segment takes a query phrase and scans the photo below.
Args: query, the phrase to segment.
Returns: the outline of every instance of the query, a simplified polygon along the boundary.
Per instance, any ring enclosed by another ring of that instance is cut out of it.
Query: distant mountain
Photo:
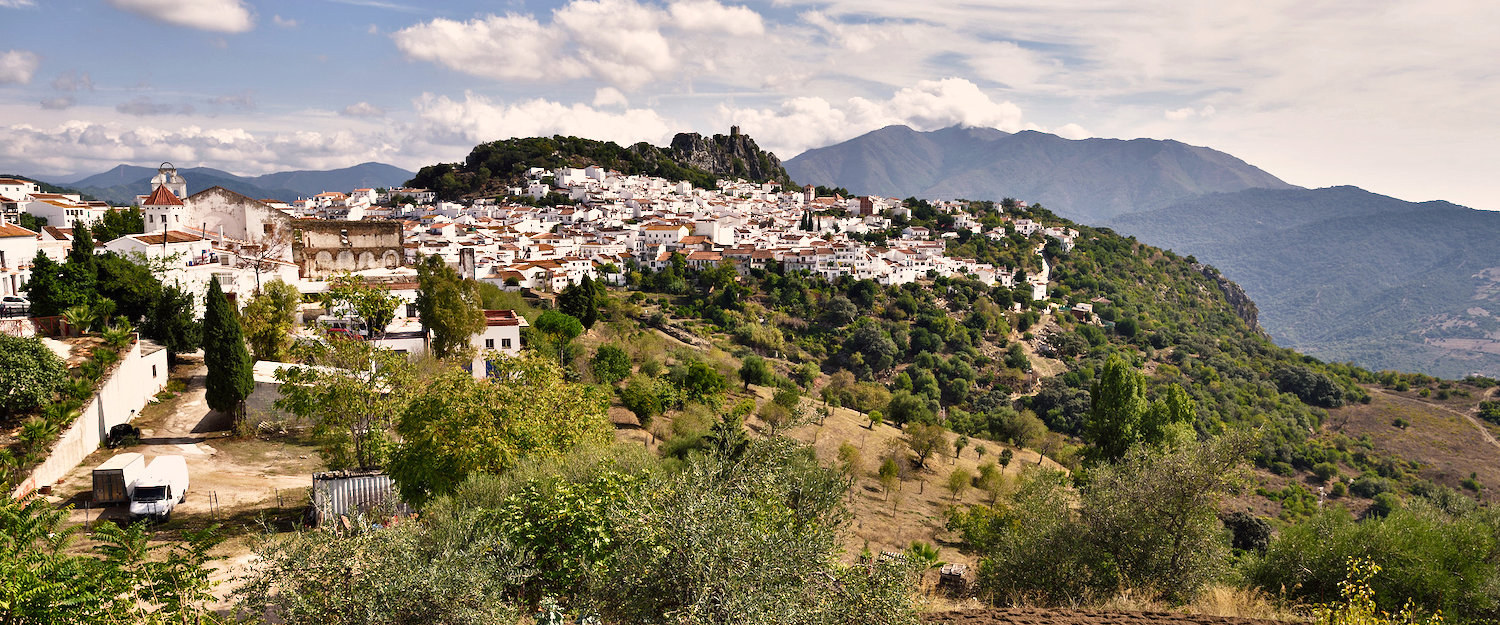
[[[190,194],[215,186],[220,186],[254,198],[271,198],[289,201],[327,191],[347,192],[355,188],[369,188],[399,186],[412,176],[412,172],[384,164],[371,162],[337,170],[280,172],[250,177],[237,175],[217,169],[202,167],[180,169],[179,173],[185,178]],[[108,171],[69,182],[67,186],[116,204],[130,204],[136,196],[150,191],[150,179],[156,174],[156,168],[122,164]]]
[[[1326,360],[1351,361],[1368,368],[1407,370],[1452,377],[1478,372],[1500,377],[1500,244],[1500,213],[1473,210],[1444,202],[1412,203],[1350,187],[1302,190],[1227,154],[1173,141],[1092,139],[1073,141],[1042,133],[954,127],[926,133],[894,125],[833,146],[812,150],[786,162],[787,171],[799,182],[845,187],[854,192],[904,197],[990,199],[1011,197],[1040,204],[1069,219],[1107,227],[1212,264],[1246,291],[1258,307],[1260,324],[1280,343]]]
[[[954,127],[923,133],[904,126],[890,126],[832,146],[810,150],[786,162],[786,170],[798,183],[845,187],[855,193],[902,197],[992,199],[1011,197],[1043,205],[1063,217],[1094,224],[1122,214],[1166,206],[1175,201],[1205,193],[1258,188],[1288,189],[1297,188],[1226,153],[1169,140],[1067,139],[1033,130],[1010,134],[995,129]]]
[[[1107,223],[1119,231],[1213,264],[1243,288],[1259,306],[1261,324],[1279,343],[1327,360],[1353,361],[1368,368],[1419,371],[1453,378],[1476,372],[1500,376],[1500,244],[1500,213],[1475,210],[1441,201],[1413,203],[1346,186],[1321,189],[1251,190],[1195,197],[1159,210],[1121,216]]]

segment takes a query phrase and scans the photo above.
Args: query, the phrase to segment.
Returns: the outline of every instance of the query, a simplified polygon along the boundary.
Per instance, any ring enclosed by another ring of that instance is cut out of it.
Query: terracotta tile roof
[[[164,185],[157,187],[143,203],[142,201],[142,206],[180,206],[184,203],[178,198]]]
[[[38,233],[12,223],[0,224],[0,238],[28,237],[36,237]]]

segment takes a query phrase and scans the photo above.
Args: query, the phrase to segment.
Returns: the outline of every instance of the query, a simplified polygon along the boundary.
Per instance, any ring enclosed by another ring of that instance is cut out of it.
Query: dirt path
[[[927,624],[962,625],[1094,625],[1117,624],[1144,625],[1269,625],[1282,623],[1280,621],[1161,612],[1115,612],[1074,609],[1019,608],[994,608],[988,609],[932,613],[922,615],[921,620]]]
[[[1397,400],[1410,404],[1415,404],[1444,411],[1464,418],[1476,429],[1487,443],[1500,451],[1500,443],[1475,415],[1478,410],[1477,403],[1475,408],[1463,412],[1433,403],[1424,402],[1406,397],[1378,388],[1369,388],[1375,392],[1389,399]],[[1493,396],[1498,387],[1487,390],[1480,400],[1484,401]]]

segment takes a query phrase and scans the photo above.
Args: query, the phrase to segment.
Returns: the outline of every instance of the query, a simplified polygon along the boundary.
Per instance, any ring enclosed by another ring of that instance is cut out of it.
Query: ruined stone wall
[[[349,221],[297,220],[292,222],[294,262],[300,267],[302,278],[323,279],[342,272],[381,268],[394,268],[404,264],[403,232],[399,221]]]

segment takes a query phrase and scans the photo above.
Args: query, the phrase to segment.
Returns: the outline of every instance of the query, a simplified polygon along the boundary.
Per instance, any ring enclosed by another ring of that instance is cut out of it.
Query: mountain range
[[[1311,190],[1291,185],[1229,154],[1174,141],[1090,139],[1070,140],[1040,132],[1005,133],[998,130],[954,127],[925,133],[902,127],[887,127],[833,146],[811,150],[786,162],[786,170],[799,182],[845,187],[856,193],[903,197],[989,199],[1011,197],[1042,205],[1065,218],[1110,228],[1211,264],[1242,287],[1258,305],[1261,325],[1278,343],[1326,360],[1351,361],[1367,368],[1418,371],[1450,378],[1475,373],[1500,376],[1500,245],[1500,213],[1474,210],[1446,202],[1409,202],[1346,186]]]
[[[213,168],[197,167],[178,170],[186,181],[190,194],[215,186],[220,186],[254,198],[290,201],[328,191],[348,192],[356,188],[374,188],[400,186],[413,176],[412,172],[381,163],[368,162],[346,168],[331,170],[310,170],[279,172],[256,176],[241,176]],[[136,196],[150,191],[150,179],[157,174],[157,168],[122,164],[105,172],[71,180],[56,180],[52,182],[118,205],[132,203]]]
[[[936,199],[997,199],[1009,197],[1040,204],[1070,219],[1092,224],[1139,210],[1163,207],[1175,201],[1206,193],[1258,188],[1289,189],[1295,187],[1226,153],[1169,140],[1066,139],[1037,131],[1010,133],[988,128],[953,127],[923,133],[904,126],[889,126],[833,146],[810,150],[784,163],[788,173],[800,183],[844,187],[861,194]]]

